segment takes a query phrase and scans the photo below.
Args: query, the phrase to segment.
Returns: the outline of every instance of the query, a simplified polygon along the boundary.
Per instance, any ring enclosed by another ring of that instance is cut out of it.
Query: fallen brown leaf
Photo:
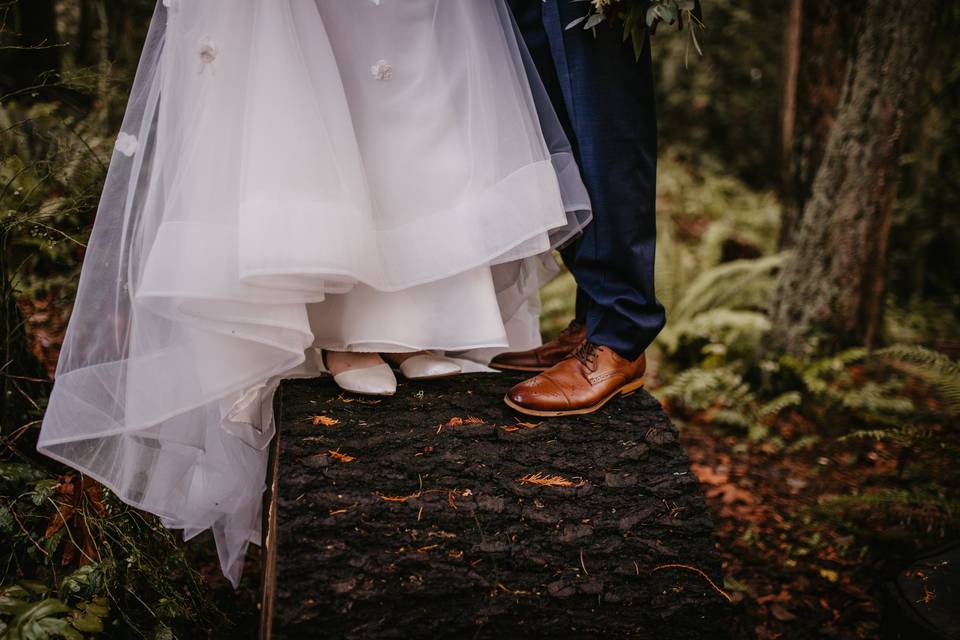
[[[460,417],[454,417],[438,427],[437,434],[439,434],[444,428],[453,427],[457,427],[467,425],[476,425],[486,423],[483,419],[474,416],[470,416],[465,419]]]
[[[513,432],[518,431],[522,429],[533,429],[543,424],[542,422],[534,423],[526,422],[522,422],[518,421],[513,425],[504,427],[503,430],[507,432]]]
[[[559,475],[546,475],[539,472],[535,474],[528,474],[520,478],[519,482],[525,484],[533,484],[543,486],[566,487],[578,487],[584,484],[583,480],[576,483]]]
[[[338,461],[342,463],[348,463],[354,461],[356,458],[352,456],[345,454],[339,452],[339,450],[336,451],[332,450],[328,450],[328,455],[333,459]]]

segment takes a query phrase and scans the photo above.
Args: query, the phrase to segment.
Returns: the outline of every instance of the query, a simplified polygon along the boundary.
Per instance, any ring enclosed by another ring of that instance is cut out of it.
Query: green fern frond
[[[838,438],[839,442],[855,440],[894,441],[903,444],[911,445],[917,442],[935,439],[936,435],[932,429],[924,427],[910,426],[904,426],[895,428],[887,429],[857,430]]]
[[[755,351],[759,345],[762,338],[770,329],[770,322],[766,314],[753,311],[718,308],[695,314],[692,318],[671,322],[658,337],[658,341],[667,353],[676,353],[682,344],[699,340],[714,344],[724,345],[729,352],[739,355],[749,351]]]
[[[836,495],[822,498],[813,510],[821,518],[833,520],[861,535],[872,537],[927,535],[937,528],[941,537],[960,526],[960,501],[944,492],[942,487],[932,484],[925,484],[908,490],[886,489],[843,495]]]
[[[791,407],[800,405],[802,400],[802,395],[796,391],[790,391],[780,395],[760,406],[756,412],[757,418],[770,418],[775,416],[785,409]]]
[[[671,321],[676,322],[692,319],[696,314],[713,309],[721,308],[732,309],[764,309],[775,285],[775,276],[785,259],[784,253],[753,260],[738,260],[722,264],[699,275],[689,286],[680,301],[671,309]]]
[[[868,350],[864,348],[852,348],[832,356],[817,360],[802,368],[801,377],[807,389],[815,393],[826,393],[829,388],[829,381],[846,370],[852,363],[862,360],[868,355]]]
[[[960,364],[941,353],[918,345],[894,345],[874,352],[875,356],[898,365],[904,371],[927,381],[934,386],[945,403],[947,411],[952,414],[960,413]]]
[[[710,408],[735,408],[749,405],[755,402],[755,398],[741,376],[730,368],[725,367],[714,369],[691,368],[685,371],[675,378],[673,382],[656,391],[657,398],[667,399],[690,411],[700,411]]]
[[[882,416],[906,416],[914,413],[916,408],[912,400],[906,397],[890,394],[890,385],[881,385],[874,382],[868,382],[858,389],[839,391],[834,390],[833,395],[838,398],[844,407],[867,417]]]
[[[902,361],[924,366],[930,371],[945,375],[960,376],[960,365],[942,353],[919,345],[908,345],[896,344],[873,352],[876,357]]]
[[[893,505],[898,505],[939,511],[950,518],[960,514],[960,501],[933,491],[918,490],[912,491],[896,489],[885,489],[857,494],[830,496],[822,501],[821,506],[827,509],[835,509],[844,510],[857,507],[887,507]]]
[[[752,421],[750,417],[746,415],[741,411],[733,409],[721,409],[711,414],[712,422],[722,425],[745,429],[749,429],[752,425]]]

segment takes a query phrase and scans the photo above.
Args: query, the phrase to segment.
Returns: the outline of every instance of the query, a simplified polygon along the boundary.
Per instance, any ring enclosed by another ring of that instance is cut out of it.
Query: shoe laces
[[[591,369],[594,369],[598,358],[600,345],[595,344],[589,340],[584,340],[571,355],[585,366]]]

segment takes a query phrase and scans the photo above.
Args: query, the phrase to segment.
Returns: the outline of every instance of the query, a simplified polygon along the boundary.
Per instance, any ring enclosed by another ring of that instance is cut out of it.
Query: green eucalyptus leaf
[[[635,57],[635,61],[639,61],[643,53],[644,41],[643,32],[639,30],[633,30],[631,33],[631,39]]]
[[[656,11],[656,6],[650,6],[647,11],[645,20],[647,27],[651,27],[653,24],[657,16]]]
[[[586,21],[583,29],[587,30],[595,27],[605,20],[604,14],[592,14]]]
[[[696,34],[696,29],[692,24],[689,29],[690,35],[691,35],[691,39],[697,52],[702,58],[703,52],[698,41]]]

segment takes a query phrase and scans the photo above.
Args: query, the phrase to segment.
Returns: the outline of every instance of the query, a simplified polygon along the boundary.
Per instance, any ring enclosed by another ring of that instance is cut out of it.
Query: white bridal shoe
[[[463,373],[462,367],[453,359],[426,352],[408,357],[399,364],[399,369],[405,378],[409,380],[428,380],[450,377]]]
[[[384,363],[368,367],[347,370],[338,374],[334,374],[327,368],[323,350],[319,349],[314,349],[316,360],[319,368],[322,372],[331,374],[336,384],[343,390],[362,395],[391,396],[395,394],[397,386],[397,380],[390,365]]]

